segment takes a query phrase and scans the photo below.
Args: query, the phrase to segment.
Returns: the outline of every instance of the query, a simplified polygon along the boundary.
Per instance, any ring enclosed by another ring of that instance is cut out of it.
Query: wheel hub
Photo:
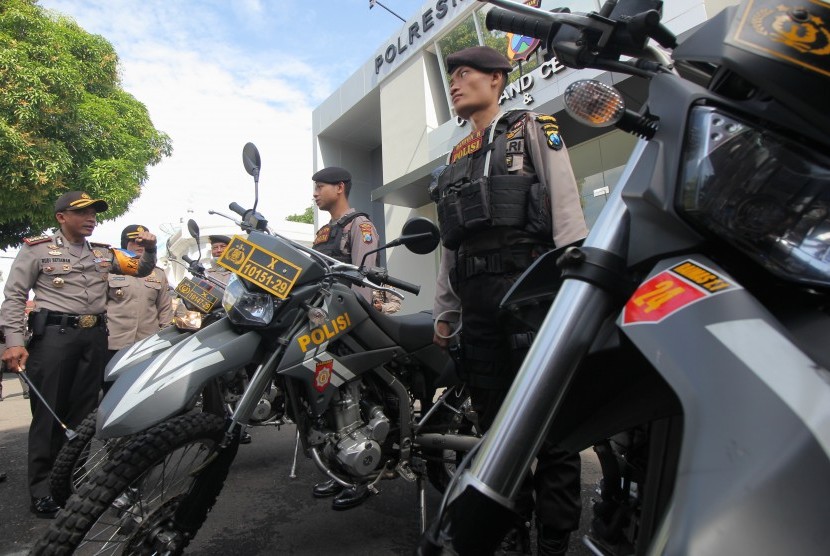
[[[126,553],[133,554],[176,554],[180,552],[184,545],[186,538],[186,534],[176,529],[173,518],[178,507],[187,494],[180,494],[164,503],[144,518],[140,525],[128,540]]]

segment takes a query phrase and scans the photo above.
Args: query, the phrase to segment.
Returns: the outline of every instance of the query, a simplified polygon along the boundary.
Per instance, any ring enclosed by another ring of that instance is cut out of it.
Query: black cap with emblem
[[[500,71],[507,72],[511,71],[512,67],[508,58],[493,48],[485,46],[477,46],[464,49],[449,55],[446,60],[447,70],[450,74],[457,68],[462,66],[466,66],[483,71]]]
[[[223,243],[227,245],[231,242],[231,237],[224,235],[210,235],[208,236],[210,244],[219,243]]]
[[[127,245],[130,240],[135,240],[141,232],[149,231],[147,227],[140,225],[129,225],[122,230],[121,237],[121,248],[126,249]]]
[[[108,205],[104,200],[98,199],[94,199],[84,192],[80,191],[73,191],[62,194],[57,200],[55,204],[55,213],[83,209],[91,206],[98,213],[108,210]]]
[[[340,182],[349,183],[352,178],[350,173],[343,168],[332,166],[320,170],[314,174],[311,179],[315,182],[319,182],[329,184],[336,184]]]

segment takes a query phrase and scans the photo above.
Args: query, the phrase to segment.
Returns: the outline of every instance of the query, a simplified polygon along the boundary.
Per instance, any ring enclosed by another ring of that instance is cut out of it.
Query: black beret
[[[477,46],[467,48],[451,54],[447,57],[446,62],[448,73],[452,73],[457,67],[463,66],[467,66],[484,71],[502,71],[509,72],[512,68],[508,58],[493,48],[485,46]]]
[[[91,206],[99,213],[108,210],[108,205],[104,200],[91,198],[87,193],[80,191],[73,191],[62,194],[57,200],[55,204],[55,213],[65,211],[82,209]]]
[[[128,241],[138,238],[139,233],[149,231],[147,227],[140,225],[129,225],[122,230],[121,237],[121,248],[126,249]]]
[[[332,166],[320,170],[311,177],[312,181],[330,184],[335,184],[341,182],[350,182],[352,178],[350,173],[346,170],[339,167]]]
[[[229,236],[221,235],[210,235],[208,236],[210,244],[217,243],[223,243],[227,245],[231,242],[231,238]]]

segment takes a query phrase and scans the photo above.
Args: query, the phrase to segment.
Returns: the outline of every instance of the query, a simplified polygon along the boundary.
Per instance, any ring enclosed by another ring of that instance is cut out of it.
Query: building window
[[[581,202],[587,224],[592,226],[606,202],[608,196],[614,188],[637,141],[636,137],[619,130],[614,130],[603,135],[568,148],[569,156],[580,193]],[[563,135],[567,143],[567,130],[563,130]]]

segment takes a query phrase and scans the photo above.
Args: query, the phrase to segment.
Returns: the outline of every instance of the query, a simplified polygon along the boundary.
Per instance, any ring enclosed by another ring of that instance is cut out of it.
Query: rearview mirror
[[[252,143],[248,141],[243,148],[243,162],[246,172],[253,177],[257,183],[261,166],[261,160],[259,152],[256,146]]]
[[[187,223],[187,228],[189,233],[192,237],[198,241],[200,234],[200,230],[198,225],[193,219],[189,219]]]
[[[435,250],[440,240],[440,235],[438,229],[434,223],[428,219],[423,217],[416,217],[407,221],[402,228],[402,235],[396,240],[399,244],[404,245],[407,249],[416,254],[426,254]]]

